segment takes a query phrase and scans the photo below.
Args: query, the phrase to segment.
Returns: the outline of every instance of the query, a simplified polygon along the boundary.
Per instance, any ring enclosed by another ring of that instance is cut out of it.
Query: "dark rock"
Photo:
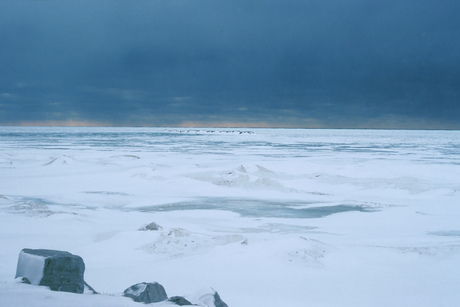
[[[187,300],[183,297],[179,296],[175,296],[168,299],[168,301],[169,301],[176,304],[177,305],[183,306],[184,305],[192,305],[192,303]]]
[[[163,286],[156,282],[151,283],[147,283],[143,282],[144,283],[139,283],[134,285],[130,287],[124,291],[124,296],[132,298],[135,302],[153,303],[163,301],[167,299],[167,295]]]
[[[24,249],[20,252],[17,266],[16,277],[23,277],[30,281],[31,284],[37,285],[48,286],[51,290],[76,293],[83,293],[85,288],[84,274],[85,266],[82,257],[63,251],[40,249]]]
[[[217,291],[216,291],[214,295],[214,303],[215,307],[228,307],[228,305],[224,302],[222,300],[219,295]]]

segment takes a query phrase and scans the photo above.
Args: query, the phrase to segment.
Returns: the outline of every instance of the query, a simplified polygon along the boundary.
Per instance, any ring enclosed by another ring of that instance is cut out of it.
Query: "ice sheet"
[[[0,127],[0,287],[0,300],[8,306],[23,305],[26,297],[50,306],[61,306],[69,294],[47,293],[14,283],[18,253],[23,247],[65,250],[83,257],[86,265],[85,280],[104,296],[96,298],[87,294],[71,301],[90,306],[124,306],[130,302],[120,295],[124,289],[139,282],[155,280],[162,284],[170,296],[194,294],[198,289],[213,287],[229,306],[305,306],[307,300],[313,306],[457,306],[460,301],[460,240],[458,222],[460,214],[460,131],[313,130],[291,129],[228,129]],[[152,222],[160,226],[158,230],[139,231]],[[10,293],[20,293],[17,299]]]

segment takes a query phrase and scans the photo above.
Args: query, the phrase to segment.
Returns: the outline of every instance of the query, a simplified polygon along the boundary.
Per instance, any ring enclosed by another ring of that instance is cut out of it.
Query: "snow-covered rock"
[[[139,302],[148,303],[146,304],[153,303],[163,301],[168,298],[165,290],[163,286],[156,282],[151,283],[147,283],[143,282],[144,283],[139,283],[132,286],[128,288],[124,291],[124,296],[132,298],[134,301]]]
[[[85,289],[84,273],[85,265],[81,257],[64,251],[41,249],[23,249],[19,255],[16,273],[16,278],[26,278],[31,284],[36,285],[48,286],[51,290],[78,293],[83,293]],[[87,288],[92,289],[88,285]]]
[[[151,224],[146,225],[138,230],[145,231],[156,231],[161,229],[163,228],[156,223],[154,222],[149,223]]]
[[[191,297],[190,296],[190,301],[194,304],[201,306],[214,307],[228,307],[228,305],[223,301],[222,300],[219,295],[218,292],[211,288],[207,288],[209,289],[202,289],[198,291]]]

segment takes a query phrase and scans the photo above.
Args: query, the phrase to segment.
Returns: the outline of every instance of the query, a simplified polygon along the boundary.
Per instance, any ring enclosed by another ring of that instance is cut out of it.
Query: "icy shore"
[[[460,229],[458,222],[460,211],[460,131],[378,131],[368,130],[196,129],[192,130],[139,128],[38,128],[0,127],[0,306],[140,306],[121,295],[126,286],[143,281],[159,280],[172,294],[186,295],[202,288],[214,287],[230,307],[277,306],[356,306],[456,306],[460,303]],[[85,280],[103,295],[95,296],[51,292],[45,288],[14,283],[18,252],[25,247],[64,250],[84,257],[86,266]],[[160,226],[157,230],[144,230],[152,222]]]

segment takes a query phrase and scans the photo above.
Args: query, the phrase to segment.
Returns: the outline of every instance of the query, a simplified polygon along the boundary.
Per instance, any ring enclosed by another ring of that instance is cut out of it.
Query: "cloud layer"
[[[459,2],[447,0],[436,2],[425,0],[395,1],[340,0],[246,1],[115,1],[2,1],[0,8],[0,124],[10,124],[52,122],[99,123],[103,125],[136,125],[173,126],[197,123],[204,125],[229,125],[307,127],[444,128],[460,128],[460,38]]]

